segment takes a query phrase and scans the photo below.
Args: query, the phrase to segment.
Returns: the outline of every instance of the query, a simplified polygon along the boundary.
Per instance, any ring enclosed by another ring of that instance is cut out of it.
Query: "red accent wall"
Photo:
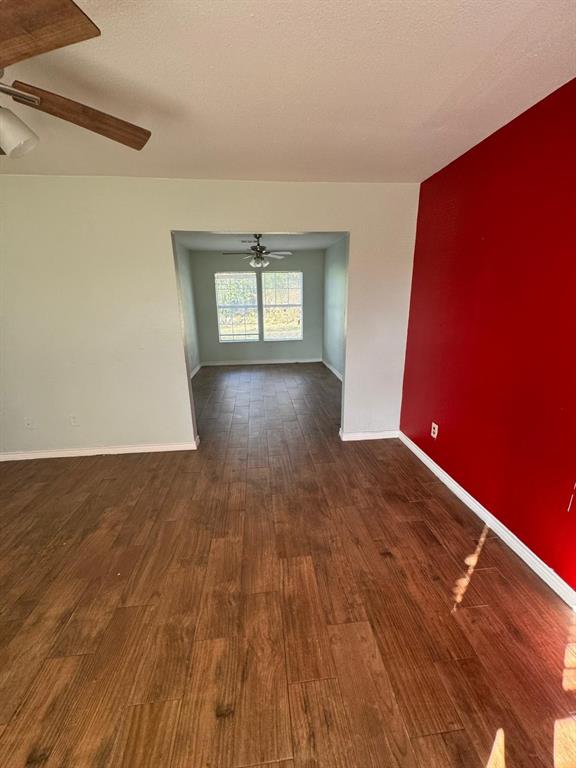
[[[421,184],[401,420],[401,429],[460,484],[498,518],[570,585],[576,589],[576,497],[569,514],[567,508],[576,476],[576,80],[571,81]],[[431,421],[439,423],[438,439],[430,438]]]

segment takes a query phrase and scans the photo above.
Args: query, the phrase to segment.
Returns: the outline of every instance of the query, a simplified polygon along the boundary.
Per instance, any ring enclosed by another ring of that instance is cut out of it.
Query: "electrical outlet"
[[[74,415],[70,415],[70,420],[69,418],[70,424],[70,425],[74,427],[78,427],[79,425],[79,421],[77,416],[73,414]]]
[[[437,423],[432,422],[431,427],[431,436],[434,440],[438,437],[438,430],[439,428]]]
[[[24,420],[24,427],[27,429],[33,429],[34,427],[34,423],[32,418],[30,417],[25,417]]]

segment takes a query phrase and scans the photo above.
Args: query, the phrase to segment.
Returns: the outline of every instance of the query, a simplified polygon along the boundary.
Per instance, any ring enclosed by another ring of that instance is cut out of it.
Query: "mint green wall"
[[[344,375],[346,318],[347,284],[348,252],[348,236],[345,236],[327,249],[325,253],[324,268],[324,322],[323,360],[342,376]]]
[[[191,271],[191,260],[188,250],[175,239],[174,243],[175,264],[178,283],[181,316],[183,327],[186,363],[191,376],[200,363],[195,307]]]
[[[249,363],[283,361],[304,361],[321,360],[323,343],[324,250],[296,252],[291,256],[268,267],[266,271],[303,271],[303,341],[293,341],[226,343],[219,343],[215,296],[214,277],[215,272],[236,271],[252,271],[251,267],[238,256],[226,256],[213,252],[190,252],[191,274],[195,301],[200,364],[245,362]]]

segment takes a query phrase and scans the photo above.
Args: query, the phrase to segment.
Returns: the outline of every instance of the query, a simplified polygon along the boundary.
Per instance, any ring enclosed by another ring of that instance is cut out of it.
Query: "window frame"
[[[261,341],[260,294],[258,277],[254,272],[245,270],[229,270],[214,273],[214,286],[218,336],[218,342],[224,344],[233,343],[253,343]],[[221,309],[233,310],[234,309],[251,309],[256,310],[257,325],[256,338],[248,338],[244,337],[232,338],[222,338],[221,320],[220,313]],[[249,276],[255,280],[255,304],[219,304],[218,295],[218,279],[220,276],[239,277],[244,277]]]
[[[304,299],[303,270],[291,269],[280,270],[276,269],[260,273],[262,333],[262,341],[267,343],[303,341],[304,337]],[[301,300],[299,304],[265,304],[264,279],[266,275],[271,275],[274,274],[294,274],[299,275]],[[292,308],[296,307],[300,309],[300,334],[298,337],[284,338],[266,338],[265,333],[265,308]]]
[[[214,272],[214,293],[216,312],[218,342],[222,344],[237,343],[270,343],[304,341],[304,274],[302,269],[283,269],[250,271],[239,269],[237,270],[226,270]],[[266,308],[280,308],[299,307],[301,320],[299,337],[285,338],[265,338],[264,314],[265,310],[264,295],[264,274],[285,274],[287,273],[300,275],[300,282],[301,302],[297,304],[267,304]],[[237,338],[223,339],[220,320],[220,308],[227,309],[256,309],[257,317],[257,338]],[[255,279],[256,287],[256,304],[235,304],[231,305],[218,303],[218,276],[250,276]]]

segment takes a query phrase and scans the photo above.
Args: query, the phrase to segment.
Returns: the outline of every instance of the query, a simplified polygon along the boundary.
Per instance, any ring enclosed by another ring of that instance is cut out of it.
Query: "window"
[[[258,296],[256,274],[252,272],[225,272],[215,274],[215,284],[219,338],[219,342],[240,342],[259,341]]]
[[[294,340],[303,340],[303,277],[302,272],[281,271],[283,272],[262,272],[263,320],[263,337],[265,341]]]
[[[260,326],[263,326],[263,341],[303,340],[303,273],[294,271],[275,272],[224,272],[215,274],[215,285],[219,339],[220,343],[260,341]]]

